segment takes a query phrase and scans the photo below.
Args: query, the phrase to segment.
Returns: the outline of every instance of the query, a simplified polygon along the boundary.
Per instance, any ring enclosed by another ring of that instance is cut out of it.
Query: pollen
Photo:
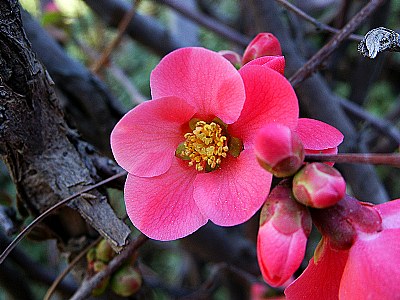
[[[229,150],[227,138],[224,134],[221,126],[215,122],[207,123],[203,121],[198,121],[195,125],[193,131],[185,134],[184,137],[187,140],[183,143],[184,147],[180,154],[181,157],[187,157],[189,166],[195,166],[196,171],[204,171],[208,172],[216,169],[221,164],[222,158],[226,157]]]

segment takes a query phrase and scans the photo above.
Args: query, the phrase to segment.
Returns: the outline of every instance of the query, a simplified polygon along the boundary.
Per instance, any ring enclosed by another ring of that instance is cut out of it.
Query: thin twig
[[[62,200],[56,204],[45,211],[36,218],[26,227],[17,236],[8,246],[3,252],[0,256],[0,264],[2,264],[5,259],[9,254],[22,239],[26,235],[32,230],[34,226],[50,214],[67,203],[76,198],[87,192],[106,184],[107,183],[121,177],[126,175],[126,172],[120,172],[106,179],[88,187]]]
[[[342,163],[359,164],[387,165],[394,167],[400,168],[400,154],[396,153],[389,153],[383,154],[379,153],[342,153],[338,154],[307,154],[304,160],[309,162],[313,161]]]
[[[116,271],[127,259],[131,257],[136,250],[148,240],[148,237],[142,234],[141,233],[136,239],[129,243],[126,247],[120,254],[110,261],[105,269],[97,273],[89,279],[83,282],[81,286],[71,298],[71,300],[87,299],[90,295],[92,291],[102,280]]]
[[[302,10],[297,7],[286,0],[274,0],[277,2],[281,5],[285,7],[287,9],[293,12],[302,18],[314,25],[317,29],[317,30],[321,30],[326,31],[332,33],[338,33],[340,30],[336,28],[332,27],[321,22],[309,15]],[[348,38],[355,41],[361,41],[363,38],[363,36],[354,34],[349,34]]]
[[[58,285],[79,261],[89,250],[95,246],[103,239],[100,235],[97,239],[90,244],[84,249],[72,260],[64,271],[58,276],[57,277],[47,291],[43,299],[44,300],[49,300],[56,289]]]
[[[136,2],[128,12],[126,13],[121,21],[118,26],[118,34],[103,52],[99,60],[95,62],[91,69],[94,73],[98,73],[101,68],[107,63],[111,54],[115,48],[119,45],[126,30],[129,24],[136,13],[137,8],[140,2],[140,0],[136,0]]]
[[[164,4],[175,10],[183,15],[188,18],[209,29],[227,39],[241,46],[245,47],[249,44],[250,40],[248,37],[241,34],[235,30],[230,27],[223,24],[217,21],[216,20],[205,15],[188,9],[179,2],[181,1],[171,0],[157,0],[157,2]]]
[[[338,33],[336,33],[328,43],[323,47],[305,64],[292,76],[289,80],[294,87],[295,87],[312,74],[320,65],[324,61],[331,55],[334,50],[340,46],[341,42],[347,38],[352,32],[360,26],[362,22],[374,12],[385,0],[371,0],[368,4],[363,7]]]
[[[400,132],[396,126],[388,120],[376,117],[366,111],[356,104],[350,101],[341,98],[337,98],[342,107],[349,112],[359,117],[363,120],[367,122],[377,129],[378,131],[394,140],[398,144],[400,145]]]

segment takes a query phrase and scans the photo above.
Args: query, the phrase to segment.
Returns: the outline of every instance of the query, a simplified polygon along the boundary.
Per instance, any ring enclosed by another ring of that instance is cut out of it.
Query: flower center
[[[186,140],[182,144],[178,146],[177,152],[177,156],[185,160],[190,160],[189,166],[195,166],[196,170],[209,172],[215,170],[220,165],[222,158],[226,157],[229,150],[227,136],[225,135],[221,126],[215,122],[207,123],[203,121],[197,121],[192,132],[186,133],[184,136]]]

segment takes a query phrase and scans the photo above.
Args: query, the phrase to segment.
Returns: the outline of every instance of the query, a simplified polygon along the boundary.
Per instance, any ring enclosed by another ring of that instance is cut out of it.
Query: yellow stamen
[[[180,152],[180,157],[186,157],[190,159],[189,166],[195,166],[197,171],[211,171],[217,169],[222,160],[220,159],[227,156],[229,149],[227,145],[227,137],[223,135],[223,131],[220,125],[214,122],[209,123],[209,124],[203,121],[197,121],[192,132],[186,133],[184,136],[186,140],[183,144],[185,148]]]

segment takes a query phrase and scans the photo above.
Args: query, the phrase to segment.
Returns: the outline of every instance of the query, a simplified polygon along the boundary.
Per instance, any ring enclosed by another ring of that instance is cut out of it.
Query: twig
[[[120,254],[110,261],[106,268],[99,272],[89,279],[83,282],[81,286],[71,298],[70,300],[74,300],[85,299],[90,296],[91,291],[105,278],[115,272],[128,258],[132,256],[135,251],[143,244],[149,239],[144,234],[140,234],[135,240],[128,244],[124,250]]]
[[[136,0],[136,2],[128,12],[126,13],[121,21],[118,26],[118,34],[104,51],[101,56],[100,58],[91,68],[94,73],[98,73],[99,70],[107,63],[112,52],[120,43],[125,32],[129,24],[134,16],[136,12],[136,10],[140,2],[140,0]]]
[[[289,80],[294,87],[295,87],[312,74],[320,65],[324,61],[328,58],[335,49],[339,47],[340,43],[345,39],[369,16],[386,0],[371,0],[368,4],[363,7],[338,33],[336,33],[330,41],[323,47],[302,67],[292,76]]]
[[[189,10],[184,6],[179,3],[179,1],[173,0],[157,0],[157,2],[164,4],[177,11],[183,15],[203,26],[217,33],[223,37],[231,41],[236,43],[241,46],[245,47],[249,44],[250,40],[248,37],[243,35],[229,27],[203,14]]]
[[[400,133],[396,126],[389,121],[388,120],[376,117],[366,111],[359,106],[350,101],[341,98],[337,98],[342,107],[349,112],[359,117],[363,120],[369,123],[377,129],[378,131],[394,140],[396,143],[400,145]]]
[[[49,300],[56,289],[58,285],[64,278],[72,269],[87,252],[102,240],[101,236],[98,238],[90,244],[84,249],[72,260],[64,271],[58,276],[57,277],[47,291],[43,299],[44,300]]]
[[[109,182],[118,178],[126,175],[126,172],[121,172],[104,180],[99,182],[84,189],[62,200],[55,205],[51,207],[45,211],[35,219],[26,227],[17,236],[8,246],[3,252],[0,256],[0,264],[2,264],[5,259],[9,254],[22,239],[26,235],[32,230],[34,226],[50,214],[56,210],[69,202],[85,193],[101,186]]]
[[[312,162],[310,161],[331,162],[339,163],[362,164],[387,165],[394,167],[400,168],[400,154],[396,153],[389,153],[385,154],[377,153],[342,153],[338,154],[307,154],[304,161]]]
[[[321,30],[326,31],[332,33],[338,33],[340,30],[336,28],[332,27],[321,22],[309,15],[302,10],[297,7],[289,2],[285,0],[274,0],[277,2],[281,5],[285,7],[287,9],[293,12],[314,25],[317,29],[317,30]],[[348,38],[355,41],[361,41],[363,38],[363,36],[354,34],[349,34]]]

